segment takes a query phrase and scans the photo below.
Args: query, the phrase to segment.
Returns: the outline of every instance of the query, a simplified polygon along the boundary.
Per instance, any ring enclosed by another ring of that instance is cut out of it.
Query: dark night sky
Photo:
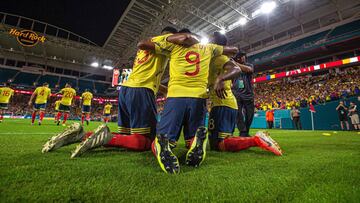
[[[125,10],[130,0],[4,0],[1,1],[0,11],[12,14],[15,14],[41,21],[69,30],[96,43],[101,46],[104,44],[107,38]]]

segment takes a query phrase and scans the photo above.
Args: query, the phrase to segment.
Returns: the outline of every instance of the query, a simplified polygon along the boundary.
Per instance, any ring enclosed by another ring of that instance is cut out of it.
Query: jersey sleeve
[[[216,67],[220,70],[221,69],[223,69],[224,65],[231,60],[227,57],[228,56],[222,55],[220,56],[219,56],[214,59],[214,63]]]
[[[211,48],[213,49],[212,54],[213,54],[212,57],[221,56],[223,53],[223,48],[224,50],[223,46],[212,44],[210,44]]]
[[[164,35],[155,37],[152,38],[152,42],[156,43],[155,44],[155,52],[156,54],[169,55],[172,50],[173,50],[176,45],[172,43],[167,41],[167,37],[171,36],[173,34],[166,34],[168,35]]]

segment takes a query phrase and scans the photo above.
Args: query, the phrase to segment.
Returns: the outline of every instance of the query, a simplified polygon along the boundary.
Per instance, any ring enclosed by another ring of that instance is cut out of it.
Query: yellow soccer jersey
[[[46,87],[42,87],[44,86],[40,87],[37,87],[34,92],[35,93],[36,93],[35,105],[36,104],[43,104],[47,103],[47,100],[51,93],[51,92],[50,88]]]
[[[106,114],[110,114],[111,112],[112,105],[107,104],[106,106],[105,104],[104,110],[105,115]]]
[[[14,90],[8,87],[1,87],[0,90],[0,103],[5,103],[5,104],[9,103],[9,101],[11,97],[12,95],[13,97],[14,91]]]
[[[90,106],[91,106],[92,98],[93,98],[93,94],[89,92],[84,92],[81,97],[83,102],[83,105]]]
[[[138,50],[137,55],[135,59],[132,72],[127,81],[122,84],[122,86],[133,87],[143,87],[148,88],[154,91],[154,94],[156,94],[158,90],[160,84],[161,78],[168,62],[168,57],[163,54],[155,54],[154,52],[142,50]],[[167,36],[169,36],[172,34],[167,34],[152,38],[152,41],[155,43],[165,40]]]
[[[57,100],[55,103],[55,110],[58,111],[59,111],[59,107],[61,102],[61,100]]]
[[[70,106],[72,103],[73,97],[77,96],[76,95],[76,91],[72,88],[63,88],[60,92],[62,95],[61,104],[66,106]]]
[[[158,52],[170,52],[170,78],[168,86],[168,93],[167,97],[179,97],[202,98],[207,98],[207,90],[209,71],[209,66],[212,58],[218,56],[222,55],[223,51],[223,47],[218,45],[212,44],[200,45],[202,44],[196,44],[190,47],[185,47],[177,45],[164,41],[155,45],[155,50]]]
[[[212,59],[210,66],[209,79],[210,99],[212,103],[212,107],[219,106],[226,106],[234,109],[238,109],[236,99],[231,90],[231,80],[226,81],[224,82],[225,86],[225,90],[227,94],[226,98],[224,99],[219,98],[216,94],[214,90],[214,86],[217,76],[224,73],[225,71],[223,68],[226,63],[230,60],[227,56],[223,55],[222,55]]]

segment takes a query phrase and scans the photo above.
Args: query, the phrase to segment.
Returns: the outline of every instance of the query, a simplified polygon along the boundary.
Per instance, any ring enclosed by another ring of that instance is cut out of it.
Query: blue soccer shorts
[[[154,93],[151,89],[145,88],[138,88],[128,87],[122,86],[119,91],[119,96],[118,103],[119,101],[118,110],[118,126],[120,134],[135,134],[148,135],[152,139],[154,139],[156,134],[156,128],[157,120],[156,118],[157,114],[155,97]]]
[[[36,110],[45,110],[46,108],[46,103],[38,104],[35,103],[33,106],[33,109]]]
[[[82,108],[82,113],[90,113],[91,111],[91,106],[89,105],[83,105]]]
[[[198,98],[167,98],[158,128],[158,133],[163,134],[167,134],[172,147],[175,147],[180,135],[182,129],[183,131],[185,141],[189,141],[195,136],[196,132],[199,127],[204,126],[205,121],[206,107],[206,99]]]
[[[211,149],[217,149],[218,142],[219,142],[228,137],[232,136],[236,125],[236,122],[238,110],[225,106],[216,106],[211,109],[209,119],[208,130],[209,128],[209,138]]]

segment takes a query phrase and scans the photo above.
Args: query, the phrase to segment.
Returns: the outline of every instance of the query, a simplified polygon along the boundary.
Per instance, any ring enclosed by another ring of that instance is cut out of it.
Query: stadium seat
[[[1,83],[6,82],[10,79],[13,78],[18,71],[17,70],[7,69],[1,68],[0,71],[0,81]]]
[[[56,84],[57,85],[59,78],[59,76],[47,75],[43,75],[45,76],[41,76],[38,82],[38,84],[43,84],[45,82],[49,83],[49,87],[51,88],[55,88]]]
[[[59,85],[60,85],[60,88],[63,88],[64,87],[66,83],[70,83],[73,87],[76,87],[77,86],[77,82],[76,79],[65,77],[61,77]]]
[[[84,80],[79,80],[78,83],[78,87],[80,92],[82,92],[86,89],[88,89],[92,91],[94,88],[93,82]]]
[[[359,20],[352,22],[335,28],[329,35],[328,38],[332,38],[336,36],[342,35],[346,33],[352,32],[358,30],[359,30],[360,26],[360,20]]]
[[[38,74],[24,73],[26,72],[20,72],[15,78],[13,82],[15,84],[27,86],[33,86],[36,81],[39,76]]]
[[[97,93],[102,94],[107,90],[109,86],[108,84],[100,83],[95,83],[95,88],[97,92]]]

